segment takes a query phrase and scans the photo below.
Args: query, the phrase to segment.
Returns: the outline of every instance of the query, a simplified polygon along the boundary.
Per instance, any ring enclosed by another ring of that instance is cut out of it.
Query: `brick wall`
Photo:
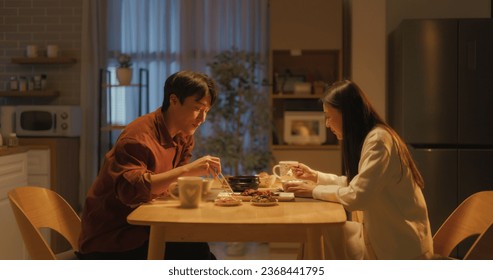
[[[0,97],[0,105],[15,104],[45,104],[76,105],[80,104],[80,71],[82,19],[82,0],[0,0],[0,92],[8,90],[8,82],[11,76],[26,76],[31,77],[38,74],[47,74],[47,88],[59,90],[60,94],[58,98],[22,98]],[[11,57],[25,57],[27,45],[37,45],[39,56],[46,55],[46,47],[49,44],[59,45],[59,56],[64,56],[76,58],[77,62],[73,64],[55,65],[35,65],[15,64],[11,63]]]

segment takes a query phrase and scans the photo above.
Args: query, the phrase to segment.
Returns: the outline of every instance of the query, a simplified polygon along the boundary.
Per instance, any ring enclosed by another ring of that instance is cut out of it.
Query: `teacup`
[[[174,198],[180,201],[181,208],[197,208],[201,200],[202,194],[203,178],[190,176],[186,176],[184,177],[179,177],[177,182],[172,183],[169,187],[169,194]],[[178,188],[178,196],[175,195],[175,189]]]
[[[202,195],[207,195],[210,191],[214,182],[214,179],[212,178],[204,178],[202,182]]]
[[[273,174],[282,181],[291,180],[289,179],[294,179],[294,176],[292,174],[291,168],[299,165],[298,161],[279,161],[279,164],[275,165],[272,170]],[[279,172],[276,172],[277,169],[279,169]]]

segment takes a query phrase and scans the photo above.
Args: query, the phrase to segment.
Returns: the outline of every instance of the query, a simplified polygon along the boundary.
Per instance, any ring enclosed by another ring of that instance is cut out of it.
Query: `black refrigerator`
[[[433,234],[460,202],[475,192],[493,189],[493,19],[413,19],[403,21],[390,38],[388,111],[390,123],[403,138],[409,146],[417,165],[425,180],[424,195],[427,203]]]

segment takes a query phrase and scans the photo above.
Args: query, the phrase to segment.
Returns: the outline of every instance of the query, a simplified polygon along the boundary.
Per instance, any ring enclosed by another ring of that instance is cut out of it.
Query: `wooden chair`
[[[478,234],[478,237],[465,255],[463,259],[493,259],[493,191],[481,191],[470,196],[459,205],[445,221],[433,237],[434,249],[435,254],[444,257],[449,257],[454,248],[465,239]]]
[[[44,259],[76,259],[73,250],[78,250],[78,240],[81,228],[81,222],[79,217],[69,204],[59,195],[55,192],[45,188],[32,186],[14,188],[8,194],[9,199],[18,225],[26,247],[30,255],[31,259],[39,260]],[[40,232],[40,228],[49,228],[61,234],[70,243],[72,250],[58,254],[55,254],[50,246]]]

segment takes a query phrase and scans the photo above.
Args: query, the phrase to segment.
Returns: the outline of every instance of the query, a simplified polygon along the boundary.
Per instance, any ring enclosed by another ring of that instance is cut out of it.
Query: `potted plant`
[[[242,51],[235,48],[218,53],[213,61],[207,64],[210,68],[212,78],[217,82],[219,89],[218,99],[216,104],[207,115],[208,121],[204,123],[203,128],[197,133],[196,140],[197,155],[212,154],[220,157],[225,175],[251,175],[267,170],[272,160],[269,144],[269,134],[271,130],[271,126],[269,110],[268,87],[258,82],[263,64],[260,60],[258,54]]]
[[[117,79],[120,85],[129,85],[131,84],[132,76],[132,69],[130,68],[132,64],[131,61],[131,57],[127,54],[123,53],[119,55],[118,60],[119,65],[117,69],[116,68],[116,73]]]

